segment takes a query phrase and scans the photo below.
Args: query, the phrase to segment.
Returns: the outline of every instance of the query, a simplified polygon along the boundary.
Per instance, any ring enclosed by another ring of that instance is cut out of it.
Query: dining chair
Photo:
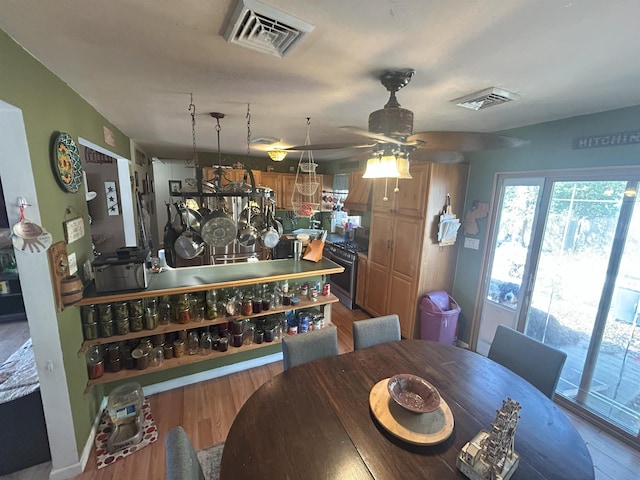
[[[338,355],[337,327],[331,325],[322,329],[296,335],[288,335],[282,338],[282,345],[284,368],[285,371],[291,368],[314,360],[331,356]]]
[[[499,324],[488,354],[488,358],[502,365],[526,380],[552,400],[560,377],[562,369],[567,357],[566,353],[527,336],[513,329]]]
[[[400,324],[398,314],[389,315],[352,322],[354,350],[362,349],[383,343],[400,340],[401,338]]]
[[[182,427],[178,426],[168,432],[165,439],[166,475],[166,480],[206,480],[195,450],[188,436]]]

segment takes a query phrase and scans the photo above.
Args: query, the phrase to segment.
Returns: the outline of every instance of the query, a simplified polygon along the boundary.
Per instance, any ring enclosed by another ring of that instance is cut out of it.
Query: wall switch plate
[[[466,248],[477,250],[479,249],[479,239],[475,238],[473,238],[465,237],[464,246]]]

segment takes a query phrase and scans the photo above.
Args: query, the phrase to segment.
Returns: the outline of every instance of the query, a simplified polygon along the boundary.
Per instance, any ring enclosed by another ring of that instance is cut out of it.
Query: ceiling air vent
[[[453,100],[452,103],[454,103],[461,107],[476,110],[478,110],[505,103],[513,100],[517,100],[520,96],[519,95],[496,87],[494,87],[481,91]]]
[[[313,31],[314,26],[285,13],[254,0],[240,0],[237,5],[225,32],[224,37],[228,42],[234,43],[250,49],[280,57],[287,55],[292,49],[305,35]]]

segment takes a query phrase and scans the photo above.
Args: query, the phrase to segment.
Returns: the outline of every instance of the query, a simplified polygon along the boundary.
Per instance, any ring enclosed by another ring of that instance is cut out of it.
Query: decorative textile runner
[[[143,416],[144,420],[143,427],[144,434],[140,443],[130,446],[112,453],[107,452],[107,440],[113,428],[113,425],[106,409],[103,411],[97,433],[95,438],[96,452],[97,468],[100,469],[114,463],[119,459],[124,458],[137,451],[158,440],[158,430],[152,416],[148,397],[145,397],[143,405]]]
[[[39,382],[33,350],[31,338],[30,338],[0,366],[0,404],[7,402],[26,396],[39,388]]]
[[[221,459],[225,442],[222,442],[198,451],[197,456],[201,465],[206,480],[219,480]]]

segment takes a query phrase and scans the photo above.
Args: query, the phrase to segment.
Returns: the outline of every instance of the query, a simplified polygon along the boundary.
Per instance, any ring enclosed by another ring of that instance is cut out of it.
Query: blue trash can
[[[458,317],[461,310],[457,302],[444,291],[435,291],[426,294],[423,298],[420,305],[421,315],[421,338],[425,340],[430,340],[451,345],[455,345]]]

